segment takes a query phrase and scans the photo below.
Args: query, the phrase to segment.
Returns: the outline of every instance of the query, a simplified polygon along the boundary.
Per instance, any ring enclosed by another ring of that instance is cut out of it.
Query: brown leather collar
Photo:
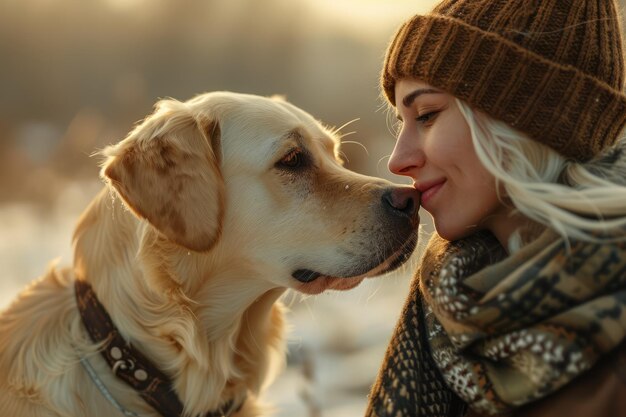
[[[98,299],[90,284],[81,280],[75,280],[75,291],[77,304],[83,323],[94,343],[105,342],[102,348],[101,353],[111,369],[114,375],[128,384],[149,404],[164,417],[182,417],[183,405],[174,391],[171,380],[140,352],[130,345],[121,335],[113,323],[109,315]],[[204,417],[220,417],[229,416],[243,406],[243,402],[236,408],[234,402],[230,400],[221,406],[220,410],[208,412]]]

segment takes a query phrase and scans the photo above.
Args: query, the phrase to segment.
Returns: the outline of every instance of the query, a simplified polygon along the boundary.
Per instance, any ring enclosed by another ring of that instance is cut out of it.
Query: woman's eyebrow
[[[442,91],[430,88],[421,88],[415,90],[408,94],[403,98],[402,103],[405,107],[411,107],[416,98],[424,94],[442,94]]]

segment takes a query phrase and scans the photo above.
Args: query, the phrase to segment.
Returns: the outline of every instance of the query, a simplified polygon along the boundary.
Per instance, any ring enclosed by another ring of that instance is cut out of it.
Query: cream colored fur
[[[159,415],[131,389],[112,374],[84,330],[75,303],[73,284],[75,279],[88,280],[123,336],[171,377],[187,416],[198,416],[215,409],[228,400],[248,398],[236,417],[256,416],[267,412],[258,397],[284,364],[284,311],[279,299],[287,288],[310,293],[354,287],[366,276],[387,271],[391,257],[382,247],[400,249],[404,241],[383,242],[380,238],[389,232],[378,208],[381,192],[392,187],[389,182],[351,173],[338,162],[339,140],[308,114],[282,100],[222,92],[205,94],[184,103],[166,99],[120,143],[106,149],[102,173],[107,185],[82,215],[74,234],[75,259],[72,268],[52,268],[24,291],[0,317],[0,416],[15,417],[114,417],[123,415],[105,399],[78,361],[81,356],[87,358],[115,399],[126,408],[146,417]],[[288,171],[276,164],[294,149],[306,152],[310,166],[302,171]],[[301,283],[290,275],[298,268],[317,268],[327,275],[311,283]],[[366,272],[360,269],[364,259],[375,259]]]

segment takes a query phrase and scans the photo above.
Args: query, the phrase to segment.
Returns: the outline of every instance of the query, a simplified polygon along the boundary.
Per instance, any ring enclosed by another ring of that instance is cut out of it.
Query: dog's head
[[[366,276],[378,275],[393,269],[406,260],[415,247],[419,195],[411,187],[399,187],[381,179],[360,175],[344,168],[339,157],[339,139],[310,115],[282,99],[221,92],[203,94],[185,103],[172,100],[159,101],[155,111],[120,143],[107,149],[102,174],[135,214],[148,222],[161,236],[184,250],[204,253],[216,262],[254,271],[274,286],[289,287],[308,293],[318,293],[328,288],[345,289],[355,286]]]

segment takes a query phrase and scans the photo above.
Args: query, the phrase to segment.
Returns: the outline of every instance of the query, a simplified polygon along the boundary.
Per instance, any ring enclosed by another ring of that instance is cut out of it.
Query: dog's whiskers
[[[342,134],[337,137],[341,140],[346,137],[358,133],[355,131],[351,131]],[[342,143],[346,143],[344,142],[342,141]]]
[[[330,129],[330,133],[334,136],[337,135],[341,130],[354,122],[358,121],[361,119],[359,118],[355,118],[345,123],[339,127]]]
[[[379,283],[378,287],[373,290],[368,296],[366,300],[366,302],[369,302],[372,298],[376,296],[376,295],[379,291],[382,286],[381,280],[377,280],[379,281]]]
[[[380,165],[383,160],[388,159],[392,156],[389,154],[390,155],[386,155],[380,158],[377,163],[376,166],[377,173],[380,175]]]
[[[370,156],[369,152],[366,146],[361,143],[357,141],[342,141],[342,145],[345,144],[354,144],[358,145],[363,148],[368,157]]]
[[[292,290],[288,289],[283,296],[282,300],[285,306],[291,309],[296,301],[297,301],[297,297],[296,293]]]

